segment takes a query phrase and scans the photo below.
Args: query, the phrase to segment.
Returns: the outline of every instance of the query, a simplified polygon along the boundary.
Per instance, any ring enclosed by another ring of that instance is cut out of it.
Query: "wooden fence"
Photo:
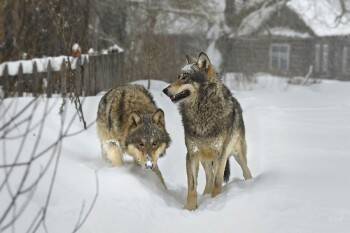
[[[15,75],[9,75],[9,65],[5,64],[2,74],[0,77],[0,86],[2,86],[4,97],[22,96],[26,93],[30,93],[34,96],[45,94],[48,98],[55,94],[60,94],[64,96],[73,92],[78,94],[81,96],[89,96],[96,95],[98,92],[106,90],[116,85],[121,85],[126,83],[129,81],[123,78],[124,60],[124,53],[114,52],[107,54],[83,56],[78,58],[68,59],[63,60],[59,70],[54,70],[51,60],[49,59],[45,71],[41,72],[38,71],[38,65],[34,59],[33,63],[32,72],[28,73],[23,73],[23,65],[21,62]]]

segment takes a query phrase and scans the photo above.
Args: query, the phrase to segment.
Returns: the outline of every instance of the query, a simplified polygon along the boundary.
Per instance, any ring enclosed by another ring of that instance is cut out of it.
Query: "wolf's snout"
[[[163,88],[163,93],[167,95],[168,96],[169,96],[169,92],[168,87],[164,89]]]
[[[153,168],[153,164],[152,161],[148,160],[147,161],[145,164],[146,169],[152,169]]]

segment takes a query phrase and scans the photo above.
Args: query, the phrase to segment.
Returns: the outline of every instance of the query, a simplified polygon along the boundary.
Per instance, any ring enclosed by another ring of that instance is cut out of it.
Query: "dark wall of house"
[[[331,79],[335,79],[333,78],[344,80],[350,80],[350,74],[348,73],[344,73],[343,64],[343,56],[344,48],[346,45],[349,49],[350,47],[350,37],[345,37],[339,38],[332,38],[331,41],[330,45],[331,49],[331,53],[332,57],[331,56],[332,69],[331,71],[333,75],[332,75]]]
[[[312,46],[313,42],[311,39],[306,40],[305,38],[304,40],[296,39],[294,40],[292,39],[284,41],[289,44],[290,44],[290,66],[288,75],[295,76],[295,75],[300,76],[305,76],[308,72],[311,66],[313,66],[314,59]]]
[[[322,48],[324,44],[329,46],[329,54],[328,58],[329,68],[327,72],[325,72],[321,69],[323,65],[321,60],[321,67],[320,71],[314,70],[314,76],[318,78],[327,79],[350,80],[350,73],[344,73],[343,63],[344,47],[350,48],[350,37],[337,36],[339,37],[331,37],[315,38],[311,46],[312,54],[314,60],[315,58],[315,47],[318,43]],[[320,51],[321,55],[320,59],[322,60],[322,50]]]
[[[259,38],[234,39],[226,38],[227,39],[222,38],[219,42],[219,47],[226,47],[226,50],[221,49],[223,52],[223,72],[242,72],[247,73],[266,72],[283,75],[291,76],[298,75],[305,75],[308,71],[313,62],[312,45],[312,40],[306,40],[282,38],[269,38],[267,37]],[[270,45],[274,43],[285,43],[290,45],[290,53],[289,72],[283,73],[270,69]]]

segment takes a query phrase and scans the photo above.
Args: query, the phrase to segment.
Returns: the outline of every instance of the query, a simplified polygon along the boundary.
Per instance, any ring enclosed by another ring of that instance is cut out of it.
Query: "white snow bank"
[[[172,139],[172,144],[159,163],[169,190],[164,192],[160,183],[152,173],[141,169],[129,162],[122,168],[112,168],[102,162],[95,126],[74,137],[67,138],[63,143],[62,155],[50,207],[47,213],[47,222],[48,232],[56,233],[71,232],[78,217],[82,201],[90,202],[95,192],[94,171],[97,170],[100,184],[98,200],[92,214],[80,232],[87,233],[101,232],[136,233],[178,232],[227,233],[235,232],[244,233],[269,233],[273,232],[300,233],[347,233],[350,228],[350,179],[349,163],[350,107],[348,99],[350,88],[349,82],[326,81],[310,87],[290,86],[286,89],[282,88],[286,80],[262,75],[257,78],[257,86],[249,90],[232,90],[243,108],[248,148],[248,163],[255,179],[248,182],[243,181],[241,171],[232,158],[231,163],[232,176],[229,183],[224,188],[224,192],[216,198],[199,196],[199,209],[192,213],[183,209],[187,191],[184,136],[181,120],[177,107],[161,92],[167,83],[152,80],[151,91],[157,103],[165,112],[166,126]],[[24,232],[35,211],[40,208],[46,195],[47,180],[43,180],[34,194],[33,199],[16,227],[17,232]],[[53,110],[49,115],[45,126],[42,147],[49,144],[57,137],[60,119],[57,113],[61,103],[59,99],[52,98],[48,101]],[[97,106],[101,96],[84,98],[83,108],[88,123],[93,122],[96,116]],[[16,101],[7,113],[19,111],[31,98],[5,99],[0,106],[0,114],[12,101]],[[0,151],[8,150],[9,155],[17,152],[20,139],[8,141],[6,148],[0,142]],[[38,136],[34,134],[29,136],[25,145],[25,151],[29,151]],[[204,173],[200,167],[198,192],[201,193],[204,187]],[[81,122],[75,120],[71,132],[81,129]],[[38,112],[42,111],[46,99],[39,99]],[[74,113],[74,106],[68,104],[68,117]],[[21,125],[16,128],[16,134],[23,132],[25,126]],[[13,175],[10,181],[12,185],[16,185],[18,177]],[[7,201],[1,197],[0,214]],[[32,171],[40,171],[39,164]],[[3,119],[8,119],[10,115],[5,115]],[[147,81],[137,82],[146,85]],[[34,118],[37,123],[41,118]]]
[[[223,77],[224,82],[231,90],[238,91],[267,90],[279,92],[284,92],[288,87],[288,79],[286,78],[278,77],[270,74],[260,73],[254,74],[250,76],[245,75],[241,73],[226,73]]]

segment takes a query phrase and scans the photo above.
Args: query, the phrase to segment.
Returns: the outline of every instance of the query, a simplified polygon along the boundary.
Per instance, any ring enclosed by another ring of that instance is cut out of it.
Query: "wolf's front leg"
[[[160,172],[159,168],[157,164],[156,166],[154,166],[152,170],[154,171],[152,172],[156,172],[155,173],[159,178],[160,179],[162,184],[167,191],[167,187],[163,178],[161,171]]]
[[[221,193],[222,191],[222,187],[224,175],[224,171],[226,166],[227,160],[226,156],[223,156],[213,163],[216,165],[214,167],[215,171],[215,175],[214,186],[212,192],[212,197],[214,197]]]
[[[187,152],[186,159],[187,178],[188,184],[188,189],[187,202],[185,206],[186,209],[191,210],[195,210],[197,207],[197,180],[199,164],[198,158],[188,153]]]
[[[120,147],[119,143],[112,141],[107,141],[103,143],[102,147],[103,153],[102,151],[104,158],[112,164],[112,166],[116,166],[119,167],[123,165],[123,157],[122,159],[123,153]]]
[[[203,161],[201,162],[204,169],[205,170],[206,180],[205,190],[204,190],[203,194],[211,194],[213,186],[214,179],[213,168],[212,161]]]

